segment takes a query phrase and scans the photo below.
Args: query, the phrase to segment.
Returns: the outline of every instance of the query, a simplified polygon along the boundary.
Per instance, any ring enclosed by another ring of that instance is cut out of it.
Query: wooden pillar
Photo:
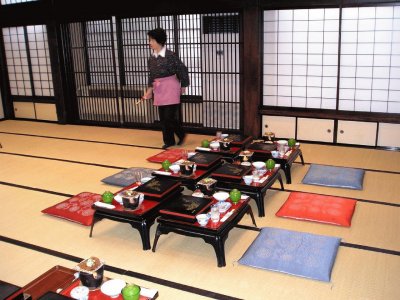
[[[260,136],[261,132],[261,117],[259,111],[261,101],[262,89],[262,68],[261,45],[262,37],[261,33],[262,23],[261,11],[259,8],[258,1],[249,1],[249,5],[244,8],[243,13],[243,96],[243,125],[244,133],[256,137]]]

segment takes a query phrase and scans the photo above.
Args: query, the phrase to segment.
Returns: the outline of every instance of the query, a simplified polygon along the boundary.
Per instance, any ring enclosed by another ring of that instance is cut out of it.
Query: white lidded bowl
[[[220,145],[219,142],[211,142],[210,145],[211,149],[215,150],[219,149]]]
[[[178,165],[173,165],[169,166],[169,169],[175,174],[179,172],[180,170],[180,166]]]
[[[266,164],[265,166],[265,162],[260,161],[256,161],[251,164],[257,169],[260,169],[265,168]]]
[[[213,194],[213,196],[216,200],[220,201],[224,201],[228,199],[229,197],[229,193],[221,191],[219,192],[217,192]]]
[[[112,279],[103,283],[101,287],[101,292],[110,297],[114,298],[118,297],[121,293],[121,290],[126,286],[126,282],[124,280],[120,279]]]
[[[196,218],[198,222],[201,226],[206,226],[209,220],[209,216],[206,214],[200,214],[196,216]]]

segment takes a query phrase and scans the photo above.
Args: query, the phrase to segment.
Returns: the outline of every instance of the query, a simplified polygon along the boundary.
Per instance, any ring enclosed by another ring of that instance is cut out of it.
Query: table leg
[[[256,202],[258,209],[258,213],[259,217],[263,217],[265,216],[264,199],[264,194],[261,192],[259,192],[255,194],[256,196]]]
[[[228,235],[227,233],[224,237],[216,236],[212,238],[207,238],[203,237],[204,241],[212,245],[215,251],[217,259],[217,263],[218,267],[222,267],[226,266],[225,254],[224,245],[226,239]]]
[[[279,172],[278,174],[278,178],[281,188],[282,191],[284,191],[284,187],[282,177]]]
[[[286,177],[286,182],[287,184],[291,184],[291,166],[287,163],[283,165],[283,169]]]
[[[246,212],[246,214],[250,214],[250,216],[252,220],[253,225],[256,227],[257,227],[256,221],[255,220],[254,215],[252,211],[252,209],[249,205],[248,208]]]
[[[142,222],[140,227],[139,230],[142,241],[143,246],[143,250],[147,250],[151,249],[150,240],[150,234],[149,232],[150,230],[146,223],[147,222]],[[135,225],[133,224],[130,225],[134,228],[138,228],[137,227],[133,226]]]
[[[101,220],[103,218],[98,216],[97,215],[95,211],[93,218],[93,220],[91,226],[89,237],[92,237],[92,234],[95,223]]]
[[[299,154],[301,161],[302,165],[306,164],[304,162],[304,160],[303,155],[301,150],[299,150]]]
[[[154,241],[153,243],[152,252],[155,252],[158,241],[159,238],[162,233],[160,229],[160,223],[157,227]]]

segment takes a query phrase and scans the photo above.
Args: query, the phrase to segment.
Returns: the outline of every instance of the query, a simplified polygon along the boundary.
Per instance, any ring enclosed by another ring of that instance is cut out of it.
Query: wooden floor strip
[[[77,161],[62,159],[47,157],[31,155],[22,154],[16,153],[4,152],[0,152],[0,154],[12,155],[24,157],[36,158],[50,160],[64,162],[79,164],[86,165],[102,167],[109,168],[118,169],[123,170],[121,169],[126,169],[126,167],[116,166],[106,165],[102,164],[90,163],[85,162]]]

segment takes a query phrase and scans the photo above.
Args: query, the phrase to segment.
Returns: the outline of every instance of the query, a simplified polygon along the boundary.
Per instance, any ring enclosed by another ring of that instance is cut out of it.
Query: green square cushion
[[[314,185],[334,187],[353,189],[362,190],[363,186],[363,180],[365,171],[361,169],[343,167],[329,166],[325,165],[311,164],[310,168],[305,176],[302,181],[303,184],[307,184]]]
[[[325,223],[342,226],[350,227],[357,200],[332,196],[328,196],[309,193],[297,192],[291,192],[288,198],[276,214],[276,216],[281,217]]]
[[[262,269],[281,272],[293,275],[329,282],[331,277],[331,272],[333,267],[340,242],[340,238],[287,230],[283,229],[264,227],[250,246],[239,260],[239,264]]]
[[[148,168],[131,167],[133,168],[128,168],[115,174],[105,178],[101,180],[103,182],[107,184],[112,185],[123,187],[129,186],[144,177],[148,177],[152,175],[150,174],[156,170]]]
[[[87,226],[91,225],[93,221],[94,210],[91,208],[95,201],[101,201],[101,195],[93,193],[87,192],[83,192],[59,203],[45,209],[41,212],[49,215],[61,218],[74,222]]]

